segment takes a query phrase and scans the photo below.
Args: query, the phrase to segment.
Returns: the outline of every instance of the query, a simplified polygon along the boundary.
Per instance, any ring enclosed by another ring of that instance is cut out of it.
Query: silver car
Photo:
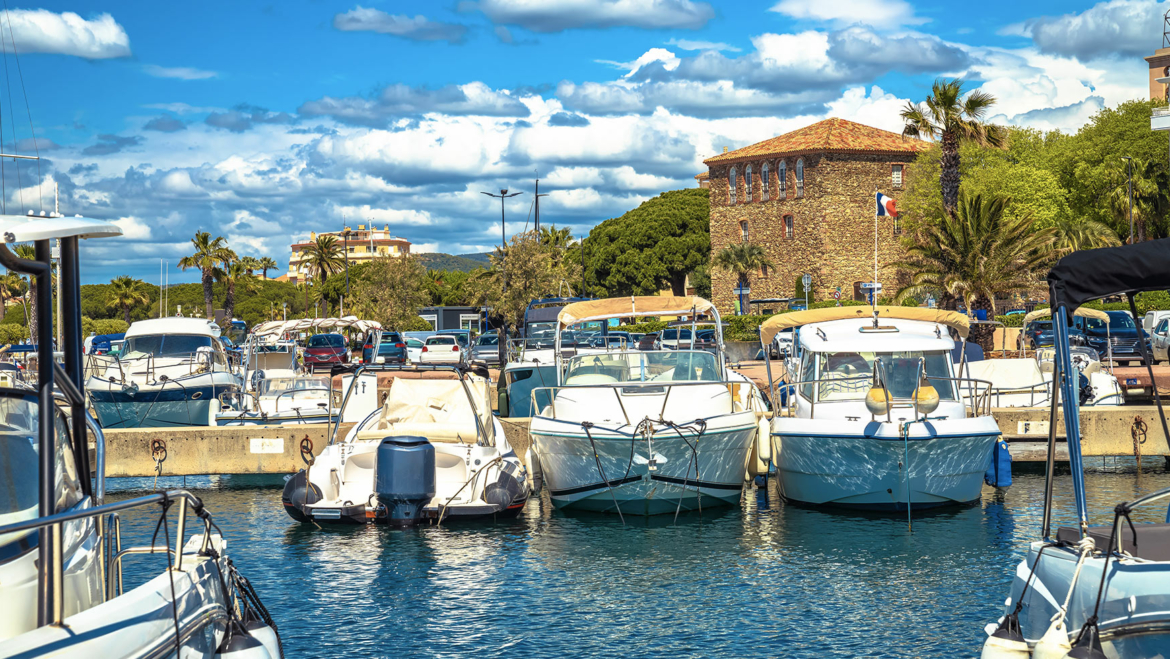
[[[499,351],[499,335],[495,332],[487,332],[479,337],[471,349],[471,361],[483,361],[488,364],[499,364],[500,360]]]

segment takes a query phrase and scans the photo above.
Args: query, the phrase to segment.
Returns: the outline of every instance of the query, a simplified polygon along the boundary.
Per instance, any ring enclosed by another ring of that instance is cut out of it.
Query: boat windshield
[[[298,378],[273,378],[261,380],[261,389],[260,396],[265,397],[275,397],[289,391],[323,390],[327,392],[330,388],[329,377],[300,377]]]
[[[926,375],[937,391],[941,400],[955,400],[953,381],[933,379],[952,377],[947,351],[869,352],[819,352],[805,351],[801,366],[801,394],[811,400],[815,392],[818,402],[863,400],[871,386],[875,358],[880,357],[887,380],[885,384],[895,399],[906,399],[913,396],[917,383],[916,377],[919,360],[924,358]]]
[[[204,335],[194,335],[169,334],[165,335],[144,335],[131,337],[126,339],[121,353],[122,358],[132,358],[152,354],[156,356],[186,356],[196,353],[200,347],[213,347],[212,337]]]
[[[625,382],[717,382],[722,380],[715,356],[707,351],[682,351],[620,352],[591,355],[580,355],[573,357],[567,362],[564,383],[568,385],[600,385]]]
[[[33,394],[23,395],[7,392],[0,395],[0,525],[38,517],[38,458],[39,452],[37,399]],[[80,485],[70,444],[69,429],[62,412],[58,411],[54,418],[56,443],[55,460],[56,489],[56,511],[63,511],[81,500]],[[16,547],[18,540],[28,534],[15,534],[21,537],[5,536],[0,540],[0,560],[5,560]]]

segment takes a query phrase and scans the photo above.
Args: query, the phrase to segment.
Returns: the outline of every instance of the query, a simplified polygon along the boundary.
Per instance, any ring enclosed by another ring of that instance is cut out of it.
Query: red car
[[[309,338],[304,354],[304,365],[312,374],[320,365],[330,369],[335,364],[344,364],[349,362],[349,354],[345,338],[339,334],[318,334]]]

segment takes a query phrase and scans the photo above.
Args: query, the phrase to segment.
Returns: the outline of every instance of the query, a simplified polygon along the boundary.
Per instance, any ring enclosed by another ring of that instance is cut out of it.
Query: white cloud
[[[709,50],[718,51],[739,52],[743,49],[721,42],[716,42],[697,40],[693,40],[672,38],[666,43],[683,50],[692,51],[702,51]]]
[[[655,62],[660,62],[665,70],[672,71],[678,68],[680,60],[673,52],[662,48],[652,48],[631,62],[620,62],[605,60],[596,60],[600,63],[609,65],[627,72],[624,77],[628,78],[646,65]]]
[[[535,32],[549,33],[578,28],[634,27],[652,29],[699,29],[714,17],[714,11],[709,3],[690,0],[541,0],[481,0],[477,2],[465,2],[462,7],[483,12],[494,23],[520,26]]]
[[[151,230],[150,226],[140,219],[135,217],[124,217],[113,221],[113,223],[119,226],[123,232],[123,237],[125,240],[138,241],[149,240],[151,237]]]
[[[1041,17],[1008,27],[1018,34],[1031,37],[1042,52],[1085,60],[1111,55],[1136,56],[1148,55],[1158,41],[1163,24],[1162,16],[1170,6],[1170,2],[1156,2],[1152,0],[1113,0],[1098,3],[1083,12],[1066,14],[1055,17]]]
[[[181,102],[173,103],[160,103],[143,105],[145,108],[162,110],[178,114],[221,112],[226,111],[225,108],[215,107],[207,107],[193,106],[189,104]]]
[[[878,27],[893,27],[926,23],[929,19],[915,16],[913,7],[904,0],[782,0],[769,9],[796,19],[834,23],[840,26],[845,26],[860,23]]]
[[[124,28],[105,12],[87,21],[74,12],[55,13],[42,9],[29,10],[15,9],[5,13],[19,53],[45,53],[71,55],[89,59],[126,57],[131,54],[129,40]],[[6,42],[2,47],[11,52],[11,45]]]
[[[509,92],[493,89],[479,81],[460,85],[450,85],[438,88],[414,87],[398,84],[385,87],[374,98],[358,97],[333,98],[328,96],[303,104],[297,111],[307,116],[329,116],[344,122],[370,126],[385,126],[395,118],[435,112],[447,114],[522,117],[528,116],[529,110],[522,100]]]
[[[204,70],[188,67],[166,67],[150,64],[143,67],[144,72],[151,76],[163,78],[170,78],[184,80],[203,80],[218,77],[219,73],[212,71]]]
[[[348,12],[336,14],[333,23],[335,28],[342,31],[368,31],[395,36],[417,41],[444,41],[455,43],[462,41],[468,29],[463,25],[433,21],[421,15],[412,17],[404,15],[393,15],[376,9],[359,6]]]

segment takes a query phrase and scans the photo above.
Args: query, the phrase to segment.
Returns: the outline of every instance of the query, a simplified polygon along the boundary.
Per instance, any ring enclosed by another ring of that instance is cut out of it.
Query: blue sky
[[[51,207],[54,184],[60,187],[62,211],[118,221],[127,236],[85,246],[86,282],[126,273],[156,281],[161,258],[177,263],[197,229],[224,235],[239,253],[273,257],[285,267],[290,241],[316,230],[376,221],[415,243],[416,251],[484,252],[499,240],[498,207],[478,192],[506,187],[527,192],[509,202],[508,232],[522,229],[530,209],[533,176],[542,177],[542,219],[580,232],[663,191],[692,185],[706,158],[834,115],[897,131],[897,111],[909,100],[920,100],[937,76],[959,76],[999,97],[995,122],[1074,131],[1099,108],[1145,95],[1146,56],[1161,44],[1162,15],[1170,4],[1147,1],[1059,2],[910,3],[903,0],[786,0],[719,2],[692,0],[368,0],[362,4],[291,0],[279,3],[55,2],[16,7],[0,17],[8,74],[0,91],[0,139],[6,152],[31,153],[34,133],[44,161],[4,166],[2,197],[8,212]],[[172,281],[196,281],[197,275],[172,269]]]

